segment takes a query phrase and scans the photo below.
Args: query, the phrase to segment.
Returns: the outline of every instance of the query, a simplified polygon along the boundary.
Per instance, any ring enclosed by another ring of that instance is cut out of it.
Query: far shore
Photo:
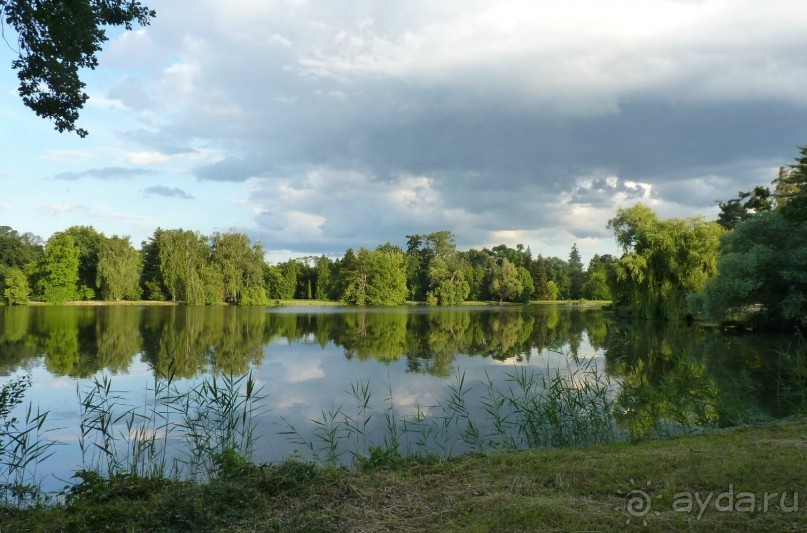
[[[127,300],[112,301],[96,300],[90,300],[70,301],[58,304],[30,300],[26,305],[33,306],[152,306],[176,306],[185,305],[183,301]],[[527,303],[517,302],[477,301],[465,301],[460,306],[484,306],[489,307],[535,305],[565,305],[591,307],[597,307],[610,304],[610,301],[592,300],[535,300]],[[339,301],[308,299],[274,299],[265,307],[316,306],[340,306],[360,308],[360,306],[349,305]],[[405,305],[391,307],[420,306],[426,306],[425,302],[407,301]],[[231,305],[223,303],[210,307]]]

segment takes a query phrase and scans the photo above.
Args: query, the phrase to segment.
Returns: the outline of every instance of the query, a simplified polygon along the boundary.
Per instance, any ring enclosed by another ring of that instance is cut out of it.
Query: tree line
[[[736,199],[717,202],[720,212],[716,221],[708,221],[701,217],[662,220],[647,206],[640,204],[627,209],[620,209],[609,223],[624,254],[607,270],[616,313],[628,316],[673,321],[699,316],[716,323],[736,323],[758,327],[782,329],[807,326],[807,146],[802,146],[795,162],[781,167],[771,187],[757,186],[751,191],[740,191]]]
[[[526,302],[531,300],[610,299],[606,274],[613,257],[596,255],[584,269],[577,246],[573,244],[568,260],[533,255],[528,247],[499,245],[490,249],[459,251],[452,231],[407,235],[406,249],[386,242],[374,249],[348,249],[343,256],[334,260],[326,256],[297,258],[276,264],[267,263],[261,243],[254,243],[242,232],[215,233],[211,236],[183,229],[158,229],[136,250],[128,237],[106,236],[91,226],[74,226],[53,235],[45,243],[38,237],[3,225],[0,229],[0,296],[8,304],[24,304],[33,299],[51,303],[62,303],[75,300],[145,300],[182,302],[192,305],[234,304],[241,305],[268,305],[272,300],[309,299],[338,301],[357,306],[398,305],[411,301],[444,306],[470,301]]]
[[[498,245],[490,249],[459,251],[451,231],[406,235],[406,249],[387,243],[372,249],[348,249],[343,256],[334,260],[326,256],[297,258],[277,264],[266,263],[263,247],[240,232],[216,233],[209,237],[186,229],[158,230],[136,250],[127,237],[107,237],[90,226],[74,226],[54,235],[46,242],[29,233],[21,234],[7,226],[0,227],[0,295],[9,304],[25,304],[30,298],[56,303],[72,300],[167,300],[195,305],[209,304],[266,305],[273,300],[302,299],[334,300],[353,305],[400,305],[408,301],[447,306],[469,301],[527,302],[531,300],[612,299],[615,313],[636,318],[676,321],[702,316],[717,323],[740,322],[763,326],[791,327],[807,325],[807,145],[795,163],[781,167],[772,189],[761,185],[717,205],[721,208],[716,222],[701,217],[662,219],[648,206],[641,204],[619,210],[608,223],[624,253],[619,257],[595,255],[585,269],[575,243],[567,259],[531,255],[530,247]]]

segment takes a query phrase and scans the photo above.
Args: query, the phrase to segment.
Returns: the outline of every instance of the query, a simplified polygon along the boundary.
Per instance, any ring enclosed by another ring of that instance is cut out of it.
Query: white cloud
[[[144,151],[140,152],[131,152],[126,156],[131,164],[146,165],[165,163],[170,161],[171,157],[168,155],[153,151]]]

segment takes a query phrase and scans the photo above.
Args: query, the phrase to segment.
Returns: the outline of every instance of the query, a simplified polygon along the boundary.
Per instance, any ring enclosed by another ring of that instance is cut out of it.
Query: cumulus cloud
[[[183,199],[193,199],[194,197],[182,189],[156,185],[145,188],[143,191],[146,195],[151,195]]]
[[[711,210],[714,202],[771,179],[770,169],[787,161],[807,137],[806,44],[795,1],[710,0],[706,1],[632,0],[616,3],[576,0],[564,3],[528,0],[329,4],[280,1],[240,4],[184,0],[163,7],[158,20],[146,30],[123,35],[108,51],[115,66],[132,70],[108,87],[106,97],[130,109],[142,127],[119,132],[120,141],[131,144],[132,162],[158,165],[176,161],[172,154],[207,153],[185,171],[208,187],[228,186],[247,195],[255,235],[271,248],[321,252],[400,239],[405,233],[452,229],[461,244],[476,245],[514,239],[553,247],[577,239],[598,247],[609,237],[605,225],[617,207],[643,200],[672,215]]]

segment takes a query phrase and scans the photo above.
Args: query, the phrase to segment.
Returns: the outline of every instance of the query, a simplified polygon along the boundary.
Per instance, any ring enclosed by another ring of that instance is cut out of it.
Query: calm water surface
[[[470,413],[485,418],[479,402],[489,381],[496,387],[512,387],[510,376],[524,366],[540,373],[573,373],[582,365],[614,380],[609,393],[620,408],[615,430],[629,438],[658,434],[663,427],[690,430],[702,425],[723,426],[790,414],[804,407],[801,392],[783,381],[781,355],[792,341],[786,337],[728,336],[691,328],[677,328],[651,323],[620,323],[609,319],[599,308],[556,305],[515,307],[433,309],[422,307],[360,310],[334,307],[258,308],[214,307],[0,307],[0,375],[7,377],[29,372],[34,381],[26,399],[49,413],[50,438],[65,443],[39,471],[48,487],[58,485],[82,464],[78,442],[80,413],[78,393],[95,378],[110,374],[114,388],[134,404],[146,402],[157,378],[172,371],[182,386],[190,386],[214,374],[241,375],[250,371],[264,388],[266,413],[258,419],[257,461],[281,460],[296,451],[306,456],[306,449],[280,433],[293,424],[305,439],[314,439],[315,421],[342,404],[348,411],[356,402],[347,392],[358,382],[368,382],[373,393],[370,408],[381,414],[392,405],[399,416],[440,416],[440,408],[450,401],[451,388],[463,376]],[[375,417],[377,427],[384,417]]]

